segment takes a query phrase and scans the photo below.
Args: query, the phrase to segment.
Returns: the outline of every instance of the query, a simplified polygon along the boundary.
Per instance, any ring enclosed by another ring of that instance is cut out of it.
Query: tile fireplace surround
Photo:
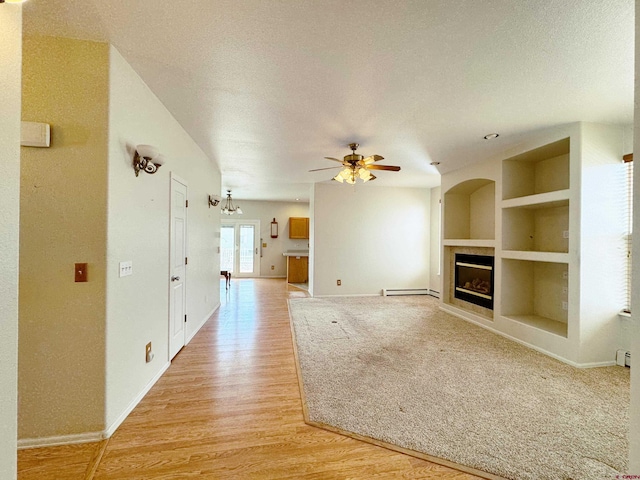
[[[491,320],[493,320],[494,315],[493,310],[456,298],[455,297],[455,255],[460,254],[494,256],[495,252],[493,248],[477,247],[450,246],[444,247],[448,249],[449,266],[445,267],[449,269],[449,280],[448,297],[444,299],[446,303],[471,312]],[[494,269],[494,279],[496,274]],[[495,290],[494,297],[495,299]]]

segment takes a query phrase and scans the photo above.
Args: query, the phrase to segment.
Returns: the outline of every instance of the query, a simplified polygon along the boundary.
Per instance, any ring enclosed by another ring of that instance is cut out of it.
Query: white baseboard
[[[86,433],[65,435],[28,439],[19,439],[17,443],[18,450],[35,448],[56,446],[74,444],[89,443],[101,441],[105,438],[104,432],[88,432]]]
[[[199,331],[211,317],[218,308],[220,308],[221,304],[222,303],[218,303],[204,318],[201,322],[197,327],[190,335],[186,340],[185,345],[189,344],[189,343],[195,336]]]
[[[167,362],[148,383],[138,395],[134,398],[123,412],[119,416],[104,432],[103,438],[109,438],[139,403],[142,399],[162,376],[170,366],[171,362]]]
[[[521,345],[525,346],[564,363],[577,368],[590,368],[612,366],[616,364],[615,360],[602,362],[578,363],[567,359],[561,356],[529,343],[493,328],[483,323],[486,320],[479,316],[469,312],[463,311],[447,304],[441,304],[440,309],[447,313],[481,327]]]
[[[62,435],[18,440],[18,449],[24,449],[64,445],[97,442],[110,437],[150,390],[170,366],[170,362],[167,362],[130,403],[128,406],[108,428],[102,431],[94,432],[87,432],[79,434]]]
[[[334,295],[313,295],[313,298],[330,298],[335,297],[333,298],[342,297],[374,297],[372,296],[378,297],[382,295],[380,293],[376,293],[374,294],[356,294]]]
[[[117,429],[171,365],[168,361],[138,394],[130,403],[127,407],[109,427],[103,431],[46,437],[25,439],[18,439],[18,449],[25,449],[65,445],[97,442],[110,437]],[[205,317],[185,343],[189,343],[207,321],[220,306],[219,302]]]

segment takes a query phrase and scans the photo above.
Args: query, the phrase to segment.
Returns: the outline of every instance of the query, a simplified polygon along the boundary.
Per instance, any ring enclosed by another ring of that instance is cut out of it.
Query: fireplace
[[[462,300],[493,310],[494,270],[494,257],[492,256],[461,254],[455,254],[455,298]]]

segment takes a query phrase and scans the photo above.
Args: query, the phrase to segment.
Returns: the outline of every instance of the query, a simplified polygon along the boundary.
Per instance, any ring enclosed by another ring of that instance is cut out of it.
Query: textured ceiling
[[[24,34],[45,34],[112,42],[222,172],[223,189],[232,188],[235,198],[263,200],[309,199],[311,183],[329,180],[335,171],[307,172],[311,169],[334,166],[323,156],[341,157],[349,153],[347,143],[360,142],[359,153],[384,155],[383,164],[402,166],[400,173],[380,172],[376,181],[368,185],[430,187],[439,184],[439,172],[429,162],[438,161],[441,174],[494,155],[520,142],[527,132],[579,120],[629,125],[633,120],[634,47],[634,0],[245,0],[192,0],[185,2],[163,0],[30,0],[24,7]],[[499,131],[499,138],[486,142],[484,134]]]

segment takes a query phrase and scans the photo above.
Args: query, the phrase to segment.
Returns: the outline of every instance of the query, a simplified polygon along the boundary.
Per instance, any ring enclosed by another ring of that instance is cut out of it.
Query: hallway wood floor
[[[22,450],[18,452],[19,480],[116,479],[128,480],[193,478],[220,479],[307,479],[437,478],[463,480],[477,477],[304,424],[289,322],[287,298],[307,296],[307,292],[287,285],[283,279],[234,279],[229,293],[221,290],[221,307],[194,338],[176,357],[170,367],[109,440],[100,443]]]

